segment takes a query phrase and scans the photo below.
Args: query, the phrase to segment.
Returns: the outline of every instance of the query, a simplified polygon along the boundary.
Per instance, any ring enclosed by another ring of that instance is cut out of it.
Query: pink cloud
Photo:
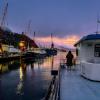
[[[53,41],[55,45],[57,45],[69,47],[73,47],[73,45],[81,38],[77,35],[71,35],[69,36],[65,36],[64,38],[54,37],[53,36]],[[42,44],[46,45],[50,45],[51,43],[51,37],[36,37],[35,40],[37,42],[42,45]]]

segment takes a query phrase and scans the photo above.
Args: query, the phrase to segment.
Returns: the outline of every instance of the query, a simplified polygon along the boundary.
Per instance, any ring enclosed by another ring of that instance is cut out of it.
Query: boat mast
[[[51,32],[51,46],[52,50],[54,47],[53,38],[53,34]]]
[[[25,33],[28,34],[30,33],[31,21],[32,20],[29,20],[26,31]],[[27,42],[27,50],[31,49],[30,48],[30,45],[28,40]]]
[[[99,32],[99,26],[100,20],[99,19],[99,15],[97,15],[97,29],[96,34],[100,33]]]
[[[8,4],[7,0],[5,0],[5,5],[2,12],[1,21],[0,26],[1,30],[5,25],[5,22],[7,17],[8,5]],[[2,41],[3,40],[0,40],[0,49],[3,54]],[[2,34],[2,33],[1,31],[0,34],[0,38]]]
[[[33,40],[35,41],[35,37],[36,33],[34,32]]]
[[[2,17],[1,18],[1,22],[0,26],[1,28],[5,26],[5,23],[7,15],[8,8],[8,4],[7,0],[5,0],[5,5],[3,9]]]

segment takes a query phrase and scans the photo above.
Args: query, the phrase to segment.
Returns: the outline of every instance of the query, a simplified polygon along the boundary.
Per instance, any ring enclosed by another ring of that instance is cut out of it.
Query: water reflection
[[[2,63],[0,65],[0,72],[1,74],[4,73],[8,72],[12,70],[18,69],[20,64],[18,61],[10,61],[12,62]]]
[[[17,86],[17,94],[22,95],[24,94],[24,89],[23,91],[24,84],[24,80],[26,76],[26,64],[22,63],[21,63],[19,71],[20,75],[20,80]]]
[[[2,92],[2,88],[1,85],[2,87],[1,77],[0,75],[0,100],[3,100]]]
[[[7,63],[0,64],[0,95],[0,100],[31,100],[39,100],[44,97],[46,93],[50,82],[52,78],[51,74],[51,70],[54,69],[58,69],[60,60],[61,59],[60,57],[64,54],[62,53],[55,56],[53,58],[53,56],[45,58],[46,59],[38,59],[33,61],[31,60],[26,61],[20,63],[19,61],[14,61]],[[2,98],[4,99],[1,99]]]
[[[8,64],[0,64],[0,73],[3,73],[9,71]]]
[[[31,69],[34,69],[34,63],[31,63]]]

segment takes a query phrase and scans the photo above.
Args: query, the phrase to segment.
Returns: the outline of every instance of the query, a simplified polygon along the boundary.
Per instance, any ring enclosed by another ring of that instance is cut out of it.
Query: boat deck
[[[76,70],[72,71],[67,71],[67,69],[62,69],[61,72],[61,76],[60,91],[60,100],[100,100],[100,82],[97,82],[91,81],[82,77],[81,75],[80,77],[79,69],[78,67],[80,66],[76,66],[77,68]]]

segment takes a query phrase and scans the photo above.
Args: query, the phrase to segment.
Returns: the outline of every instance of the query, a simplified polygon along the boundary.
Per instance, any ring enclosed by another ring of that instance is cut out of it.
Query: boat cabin
[[[80,69],[81,75],[91,80],[98,81],[100,81],[100,34],[91,34],[86,36],[85,36],[76,43],[75,45],[77,53],[78,59],[80,63]]]

